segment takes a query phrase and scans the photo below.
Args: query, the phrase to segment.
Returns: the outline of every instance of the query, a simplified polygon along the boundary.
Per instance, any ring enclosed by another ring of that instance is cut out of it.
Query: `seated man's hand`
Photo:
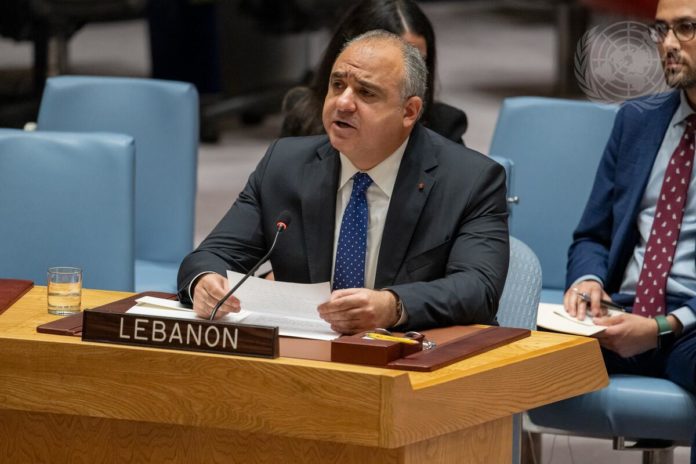
[[[574,286],[566,291],[564,298],[564,306],[568,314],[580,320],[584,320],[587,313],[590,313],[593,317],[606,315],[606,311],[601,306],[600,300],[610,300],[610,298],[603,289],[599,282],[592,280],[586,280],[578,283]],[[587,302],[585,302],[581,296],[583,293],[589,295],[591,300],[589,307]]]
[[[352,334],[380,327],[387,328],[397,323],[396,316],[396,298],[391,292],[373,290],[362,288],[335,290],[328,301],[319,305],[318,310],[321,318],[328,322],[334,331],[345,334]]]
[[[209,273],[200,277],[193,288],[193,308],[195,313],[199,316],[208,319],[211,314],[213,309],[218,302],[230,289],[227,279],[216,273]],[[216,314],[216,320],[228,313],[235,312],[239,312],[241,308],[239,300],[232,294],[218,310]]]
[[[654,348],[657,346],[657,323],[653,320],[642,316],[626,313],[610,317],[601,317],[593,319],[595,324],[599,325],[608,326],[605,330],[596,335],[601,345],[625,358],[633,356]]]

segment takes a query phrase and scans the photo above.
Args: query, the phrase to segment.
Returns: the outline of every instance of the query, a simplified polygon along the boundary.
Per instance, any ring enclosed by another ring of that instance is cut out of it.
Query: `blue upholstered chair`
[[[504,100],[489,154],[511,158],[515,166],[508,197],[518,197],[519,203],[513,204],[510,221],[511,234],[528,244],[538,256],[543,270],[542,301],[561,303],[564,286],[567,251],[590,192],[597,167],[610,133],[617,107],[576,101],[524,97]],[[611,376],[609,386],[601,390],[529,411],[527,428],[533,431],[613,438],[617,448],[622,448],[625,439],[641,439],[641,446],[646,446],[645,439],[661,439],[671,443],[686,443],[692,439],[696,420],[696,408],[693,396],[667,380],[635,376]],[[645,450],[645,462],[670,462],[671,449],[662,450],[659,443],[656,449]]]
[[[673,460],[673,445],[689,445],[696,429],[696,398],[692,394],[670,381],[663,379],[629,375],[612,375],[607,388],[528,411],[527,429],[534,432],[547,432],[613,439],[614,449],[628,449],[625,440],[636,441],[635,448],[643,451],[643,464],[671,464]]]
[[[524,328],[532,330],[536,329],[536,320],[542,285],[542,273],[539,261],[533,251],[521,241],[510,236],[510,259],[508,273],[499,305],[497,316],[500,325],[506,327]],[[513,463],[517,464],[520,460],[522,421],[522,414],[515,414],[513,418]]]
[[[136,263],[135,267],[136,291],[153,290],[176,292],[176,274],[181,260],[193,247],[194,214],[197,168],[198,130],[198,98],[195,88],[191,84],[148,79],[63,76],[48,79],[41,102],[38,123],[38,130],[87,132],[105,131],[129,134],[136,140]]]
[[[498,309],[497,318],[500,325],[505,327],[524,328],[532,330],[536,330],[536,321],[542,286],[542,272],[541,265],[533,250],[520,240],[510,236],[510,259],[507,276]]]
[[[517,197],[518,203],[511,205],[510,233],[528,245],[539,258],[543,271],[542,302],[562,302],[568,248],[588,197],[597,167],[612,128],[617,107],[578,101],[530,97],[506,98],[500,112],[489,154],[493,157],[507,157],[515,164],[508,196],[511,200]]]
[[[46,285],[46,268],[54,266],[73,266],[83,268],[84,287],[132,291],[134,286],[134,143],[130,136],[115,134],[33,133],[0,128],[0,245],[0,277],[29,279],[40,285]]]
[[[490,158],[503,166],[505,170],[506,176],[506,186],[508,194],[508,205],[512,204],[515,200],[510,197],[511,186],[512,182],[514,163],[508,158],[500,156],[491,156]]]

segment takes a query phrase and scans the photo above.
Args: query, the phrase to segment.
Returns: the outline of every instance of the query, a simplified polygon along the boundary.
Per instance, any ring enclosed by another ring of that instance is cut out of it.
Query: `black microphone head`
[[[276,221],[276,224],[277,228],[283,230],[283,231],[287,229],[291,221],[291,215],[289,211],[285,210],[283,210],[279,215]]]

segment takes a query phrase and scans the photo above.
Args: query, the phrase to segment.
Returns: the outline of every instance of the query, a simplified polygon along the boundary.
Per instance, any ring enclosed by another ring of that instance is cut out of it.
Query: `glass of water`
[[[73,267],[53,267],[48,269],[47,278],[47,285],[48,313],[58,315],[68,315],[80,312],[82,281],[82,269]]]

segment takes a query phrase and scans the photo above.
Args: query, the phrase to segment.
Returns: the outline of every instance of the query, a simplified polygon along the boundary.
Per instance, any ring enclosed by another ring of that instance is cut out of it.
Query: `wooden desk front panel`
[[[425,462],[441,464],[508,464],[511,460],[511,446],[512,426],[510,417],[395,449],[380,448],[283,437],[258,433],[236,432],[220,429],[104,419],[70,415],[58,415],[18,411],[0,410],[0,462],[24,463],[85,464],[159,463],[178,464],[208,463],[245,464],[259,463],[328,464],[421,464]]]
[[[607,378],[596,341],[584,338],[541,333],[431,373],[412,373],[359,366],[285,358],[269,360],[86,343],[74,338],[35,333],[35,326],[55,318],[46,313],[45,288],[37,287],[0,317],[0,409],[227,430],[231,434],[242,432],[374,447],[398,448],[508,417],[512,413],[605,386]],[[121,298],[126,294],[84,290],[84,302],[91,307]]]

